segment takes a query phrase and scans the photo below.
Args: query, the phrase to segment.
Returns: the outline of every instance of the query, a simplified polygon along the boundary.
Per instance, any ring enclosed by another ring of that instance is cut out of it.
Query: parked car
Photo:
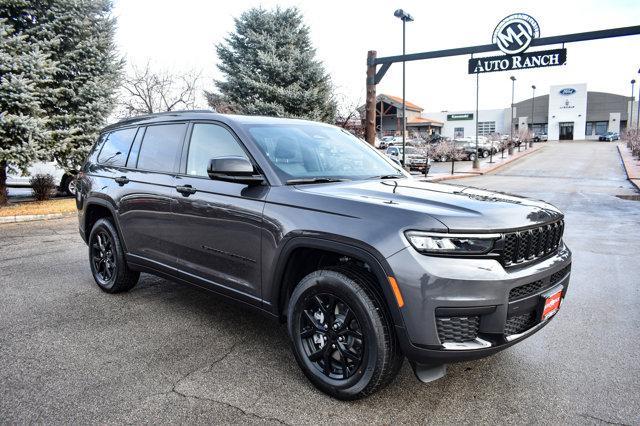
[[[477,152],[475,146],[475,142],[471,142],[467,139],[455,139],[452,141],[454,145],[462,155],[462,158],[459,160],[469,160],[473,161],[477,156]],[[446,156],[441,156],[438,160],[443,162],[452,160]]]
[[[406,146],[405,157],[405,161],[410,170],[417,170],[423,172],[427,166],[428,162],[426,156],[418,151],[415,147],[410,146]],[[386,149],[386,154],[393,158],[397,158],[400,162],[403,157],[403,150],[402,146],[391,146]]]
[[[533,138],[533,141],[536,142],[544,142],[548,141],[548,135],[544,133],[539,133],[541,134],[535,134]]]
[[[620,133],[614,132],[607,132],[606,134],[599,136],[599,141],[615,141],[620,139],[619,134]]]
[[[127,119],[103,129],[79,175],[77,201],[80,234],[87,244],[89,266],[95,282],[106,293],[120,293],[134,288],[142,271],[196,286],[233,299],[286,324],[295,360],[313,386],[338,399],[354,399],[370,395],[392,381],[407,357],[417,377],[424,382],[443,377],[446,363],[483,358],[528,338],[551,322],[568,290],[572,254],[563,242],[564,216],[555,206],[539,201],[462,186],[417,181],[371,146],[335,126],[300,120],[193,112],[175,112]],[[104,327],[120,326],[124,318],[104,318]],[[540,364],[541,374],[547,374],[548,366]]]
[[[6,186],[10,188],[30,188],[30,179],[37,174],[48,174],[52,176],[59,192],[68,195],[75,195],[76,191],[76,181],[74,173],[70,173],[59,167],[55,161],[50,162],[36,162],[29,166],[26,174],[18,173],[8,173]]]
[[[498,150],[498,142],[490,141],[487,137],[483,136],[478,136],[478,145],[477,153],[479,157],[484,158],[488,157],[493,153],[495,154]],[[475,147],[475,137],[462,138],[463,141],[467,141],[469,145]]]

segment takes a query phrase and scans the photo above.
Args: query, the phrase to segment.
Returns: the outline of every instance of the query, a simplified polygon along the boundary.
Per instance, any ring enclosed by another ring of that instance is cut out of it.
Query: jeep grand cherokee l
[[[484,357],[511,346],[547,325],[566,294],[572,257],[562,238],[564,224],[562,212],[544,202],[461,186],[422,182],[414,179],[373,147],[334,126],[299,120],[222,115],[206,112],[177,112],[128,119],[103,129],[80,174],[76,200],[79,211],[79,231],[88,245],[90,269],[99,288],[110,294],[132,289],[143,272],[194,285],[239,301],[287,324],[296,361],[314,386],[339,399],[353,399],[369,395],[392,381],[406,357],[420,380],[429,381],[442,376],[447,363]]]

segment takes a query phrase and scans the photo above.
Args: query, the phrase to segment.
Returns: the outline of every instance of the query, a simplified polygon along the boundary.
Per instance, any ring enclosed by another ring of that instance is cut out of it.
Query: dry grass
[[[32,201],[16,203],[15,204],[11,203],[8,206],[0,207],[0,217],[12,216],[33,215],[63,213],[69,213],[77,211],[74,198],[66,198],[64,199],[53,199],[41,202]]]

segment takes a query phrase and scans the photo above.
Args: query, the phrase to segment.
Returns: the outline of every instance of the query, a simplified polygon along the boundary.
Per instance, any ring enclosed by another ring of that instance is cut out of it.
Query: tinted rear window
[[[186,124],[181,123],[179,124],[156,125],[147,127],[140,149],[137,165],[138,169],[152,170],[164,172],[171,172],[176,171],[176,165],[182,145]]]
[[[118,130],[109,134],[99,155],[98,160],[99,163],[111,166],[124,166],[128,155],[131,144],[135,136],[137,128],[130,128],[128,129]]]

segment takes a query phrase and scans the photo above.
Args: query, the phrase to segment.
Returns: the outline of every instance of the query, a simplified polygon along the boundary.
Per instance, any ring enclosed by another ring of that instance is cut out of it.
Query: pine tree
[[[215,107],[223,105],[225,109],[243,114],[285,117],[295,117],[332,122],[335,116],[336,105],[333,99],[330,79],[321,62],[315,58],[315,50],[311,44],[308,27],[304,24],[302,16],[297,8],[266,10],[259,8],[253,8],[243,13],[235,22],[235,32],[230,33],[223,43],[216,46],[220,62],[218,67],[225,77],[226,81],[215,81],[221,95],[206,93],[211,105]]]
[[[43,143],[48,137],[41,101],[47,81],[52,71],[52,65],[45,54],[25,34],[17,34],[7,20],[0,18],[0,206],[7,203],[6,178],[7,169],[24,169],[40,156]]]
[[[115,41],[116,21],[111,15],[112,4],[110,0],[1,0],[0,17],[8,18],[16,33],[26,35],[30,41],[48,55],[55,67],[53,75],[47,84],[40,101],[47,118],[48,139],[46,140],[47,160],[55,159],[64,169],[71,170],[80,165],[113,108],[123,62],[116,54]]]

